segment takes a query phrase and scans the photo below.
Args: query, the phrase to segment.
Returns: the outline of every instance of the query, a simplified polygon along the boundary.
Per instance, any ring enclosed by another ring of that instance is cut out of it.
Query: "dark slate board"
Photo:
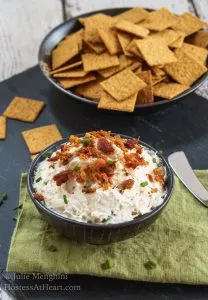
[[[194,169],[208,169],[208,163],[207,152],[208,148],[208,101],[194,94],[188,96],[182,101],[163,110],[141,116],[129,114],[117,114],[97,111],[96,108],[76,101],[56,90],[43,76],[38,67],[34,67],[0,84],[0,114],[2,113],[12,98],[16,95],[40,99],[47,103],[47,107],[41,114],[35,124],[24,123],[13,120],[8,120],[6,141],[0,141],[0,192],[4,191],[8,192],[8,199],[0,209],[0,271],[5,268],[11,236],[15,225],[12,219],[15,213],[13,209],[18,203],[20,173],[27,171],[31,161],[28,151],[23,140],[20,135],[21,131],[43,125],[56,123],[64,136],[74,133],[79,133],[91,130],[103,129],[138,137],[156,148],[164,151],[165,156],[177,150],[185,151]],[[81,286],[81,291],[68,292],[36,291],[24,292],[27,298],[33,299],[37,298],[49,299],[58,295],[63,299],[142,299],[204,299],[208,299],[208,287],[146,283],[85,276],[68,276],[68,280],[49,282],[52,284],[68,284]],[[19,280],[18,285],[34,284],[34,280]],[[37,284],[49,283],[48,280],[39,280]]]

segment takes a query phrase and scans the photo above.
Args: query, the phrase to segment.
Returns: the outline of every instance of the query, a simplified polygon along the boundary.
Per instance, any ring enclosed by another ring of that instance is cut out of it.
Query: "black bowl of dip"
[[[27,186],[29,194],[34,204],[40,213],[49,224],[56,228],[56,230],[68,238],[80,242],[85,242],[91,244],[95,244],[102,245],[124,240],[132,237],[142,231],[155,221],[166,206],[172,194],[173,188],[173,173],[166,159],[156,149],[141,141],[138,143],[144,147],[155,152],[161,161],[162,166],[166,171],[166,177],[165,181],[166,185],[166,193],[162,203],[148,213],[136,217],[132,220],[120,223],[112,224],[91,224],[77,221],[71,218],[66,217],[47,207],[42,201],[38,201],[34,196],[35,190],[33,185],[36,169],[39,164],[44,158],[46,153],[57,151],[62,145],[68,141],[68,138],[65,138],[48,147],[37,156],[33,161],[30,167],[27,180]],[[120,134],[121,138],[130,139],[133,137]],[[81,137],[85,134],[77,134],[78,137]]]

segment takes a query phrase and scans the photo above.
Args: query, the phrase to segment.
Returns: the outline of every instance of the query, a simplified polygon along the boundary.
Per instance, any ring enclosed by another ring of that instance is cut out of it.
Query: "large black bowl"
[[[80,29],[81,25],[77,19],[81,17],[86,17],[92,15],[96,13],[103,13],[114,16],[123,12],[131,8],[114,8],[112,9],[107,9],[99,11],[96,11],[81,15],[75,18],[73,18],[63,23],[56,27],[45,37],[40,46],[39,50],[38,59],[40,68],[46,78],[57,88],[72,98],[77,101],[81,101],[94,106],[98,104],[94,101],[79,95],[70,90],[65,89],[59,85],[55,79],[49,75],[48,69],[51,65],[51,52],[63,38],[67,35]],[[136,105],[134,113],[146,112],[155,110],[160,109],[175,102],[180,99],[189,94],[198,88],[208,77],[208,71],[196,81],[189,89],[177,96],[170,100],[164,100],[160,98],[156,98],[156,102],[148,104]]]
[[[161,205],[155,208],[149,213],[137,217],[130,221],[114,224],[90,224],[77,221],[60,215],[53,210],[48,208],[41,202],[35,199],[33,195],[34,190],[33,185],[35,171],[39,163],[43,158],[44,154],[49,151],[52,152],[58,150],[62,144],[66,142],[69,139],[64,139],[49,147],[39,154],[32,163],[29,171],[27,183],[28,191],[33,202],[38,210],[50,224],[56,228],[62,234],[71,239],[81,242],[86,242],[92,244],[107,244],[129,238],[135,235],[150,225],[160,214],[169,200],[173,189],[173,174],[169,165],[162,155],[150,146],[140,141],[141,145],[156,152],[159,157],[161,158],[162,164],[166,169],[167,175],[167,192]],[[124,138],[132,138],[124,135],[120,136]],[[78,136],[83,136],[83,134],[79,134]]]

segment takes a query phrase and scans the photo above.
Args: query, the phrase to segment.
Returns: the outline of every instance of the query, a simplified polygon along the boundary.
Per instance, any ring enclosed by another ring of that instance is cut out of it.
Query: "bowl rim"
[[[102,224],[86,223],[75,220],[61,215],[54,210],[49,208],[40,201],[36,200],[33,194],[34,190],[32,177],[33,179],[34,172],[37,166],[42,159],[43,156],[46,152],[51,151],[57,150],[60,146],[68,141],[68,138],[64,138],[59,141],[51,145],[39,153],[31,163],[27,177],[27,189],[32,200],[34,204],[46,213],[60,220],[71,223],[75,225],[82,226],[95,229],[101,229],[105,230],[112,229],[127,227],[144,221],[149,219],[161,211],[165,207],[169,200],[173,192],[173,187],[174,179],[173,172],[168,162],[160,152],[153,147],[142,141],[139,141],[139,144],[155,152],[162,161],[164,167],[165,167],[169,177],[169,183],[167,188],[167,192],[164,197],[163,202],[148,213],[144,214],[145,215],[138,216],[132,220],[128,221],[110,224]],[[119,134],[122,138],[131,139],[132,137],[127,135]],[[85,133],[81,133],[79,134],[73,134],[81,138]],[[111,135],[119,135],[115,133],[111,133]]]
[[[76,21],[80,18],[90,16],[99,13],[104,13],[110,11],[122,10],[125,11],[134,7],[118,7],[114,8],[110,8],[92,11],[73,17],[63,22],[52,29],[44,38],[41,43],[39,47],[38,56],[38,64],[41,71],[45,78],[55,87],[66,94],[66,95],[70,96],[74,99],[81,101],[79,102],[84,102],[97,107],[97,101],[85,97],[77,94],[70,89],[65,89],[60,85],[51,77],[49,73],[45,71],[42,65],[43,60],[42,59],[43,54],[42,54],[44,46],[47,41],[50,37],[52,35],[62,27],[69,23]],[[139,109],[151,107],[159,107],[168,103],[172,103],[183,98],[191,93],[197,89],[205,82],[208,77],[208,71],[205,73],[193,83],[191,87],[187,90],[171,99],[165,99],[157,101],[152,103],[140,104],[136,104],[134,110]],[[148,11],[157,11],[154,9],[143,8]],[[110,111],[109,109],[103,109],[103,111]],[[51,56],[51,52],[49,55]],[[119,112],[123,113],[122,111]]]

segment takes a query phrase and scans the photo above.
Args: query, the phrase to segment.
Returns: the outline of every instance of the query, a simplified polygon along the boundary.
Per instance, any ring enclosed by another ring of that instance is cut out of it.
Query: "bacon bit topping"
[[[126,179],[128,180],[124,180],[120,185],[120,188],[123,190],[127,189],[131,189],[134,183],[134,180],[132,179]]]
[[[134,169],[138,166],[143,166],[148,164],[148,162],[144,160],[144,158],[143,157],[139,157],[136,153],[131,153],[129,154],[125,154],[125,163],[126,161],[125,165],[127,168],[131,168]]]
[[[103,138],[99,138],[98,141],[97,146],[99,150],[106,154],[110,154],[114,152],[114,149],[112,145],[107,139]]]
[[[86,182],[87,178],[86,172],[84,170],[80,170],[82,171],[80,172],[76,175],[76,181],[82,184],[84,184]]]
[[[137,140],[134,138],[130,139],[128,139],[125,143],[126,148],[130,149],[130,150],[134,148],[137,143]]]
[[[39,201],[44,201],[44,196],[42,194],[34,193],[33,194],[34,198]]]
[[[113,143],[114,144],[118,147],[125,153],[127,150],[124,144],[124,140],[118,135],[117,135],[113,137],[111,137],[111,139]]]
[[[111,132],[112,131],[107,131],[101,130],[99,131],[94,131],[90,132],[90,136],[91,135],[96,138],[101,138],[102,137],[106,138],[110,138]]]
[[[159,168],[155,168],[153,171],[154,175],[154,180],[162,184],[164,184],[164,172],[161,168],[157,167]]]
[[[150,182],[151,182],[155,181],[153,180],[153,176],[151,174],[147,174],[147,176]]]
[[[151,193],[155,193],[159,190],[156,188],[152,188],[151,191]]]
[[[69,142],[71,143],[73,147],[78,147],[80,144],[80,138],[76,136],[72,135],[69,137]]]
[[[47,160],[47,161],[52,162],[53,162],[58,160],[58,156],[53,156],[55,157],[52,157],[48,159]]]
[[[66,182],[72,178],[73,178],[73,171],[69,170],[65,170],[67,171],[63,171],[57,174],[53,177],[53,179],[56,183],[58,187],[59,186]]]
[[[136,152],[137,154],[141,155],[143,150],[143,147],[137,144],[136,146],[135,144]]]
[[[97,192],[96,191],[96,189],[94,188],[83,188],[82,191],[84,193],[88,193],[86,194],[91,193]]]

